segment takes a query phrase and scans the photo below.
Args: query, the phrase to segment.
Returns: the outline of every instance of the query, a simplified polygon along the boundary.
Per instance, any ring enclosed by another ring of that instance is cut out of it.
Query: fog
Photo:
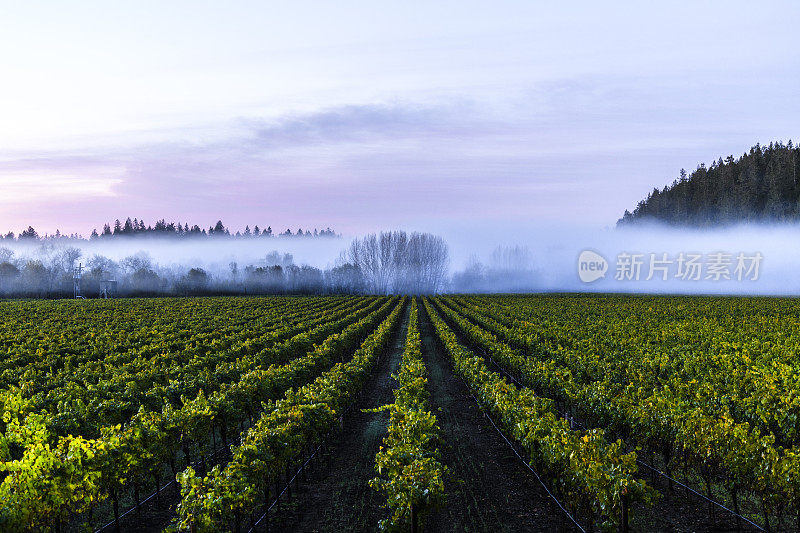
[[[375,271],[375,262],[358,264],[368,240],[359,235],[330,238],[297,239],[289,238],[248,239],[230,238],[119,238],[78,241],[68,239],[29,242],[0,240],[0,296],[72,297],[72,263],[84,265],[83,292],[86,297],[98,297],[101,280],[116,279],[116,296],[167,294],[369,293],[494,292],[622,292],[639,293],[800,295],[800,276],[794,275],[800,266],[800,225],[749,225],[701,230],[652,225],[619,229],[541,224],[513,228],[476,222],[472,227],[429,224],[430,233],[443,237],[438,248],[422,253],[410,243],[435,241],[432,235],[429,240],[385,240],[395,242],[387,274]],[[436,257],[431,267],[419,267],[420,257]],[[415,284],[413,271],[436,281]],[[579,257],[588,250],[584,263],[583,282],[579,270]],[[384,274],[394,278],[377,282]]]
[[[197,237],[174,238],[115,236],[111,238],[84,240],[67,239],[32,241],[0,241],[0,296],[39,296],[60,297],[73,295],[72,267],[83,266],[82,291],[85,297],[97,297],[100,292],[100,281],[116,280],[114,289],[117,296],[167,294],[324,292],[323,276],[325,271],[336,267],[336,260],[349,241],[336,238],[271,238]]]
[[[494,280],[490,275],[481,288],[481,292],[508,291],[553,291],[712,294],[800,295],[800,277],[796,274],[800,267],[800,224],[753,224],[714,229],[692,229],[652,224],[631,228],[604,228],[573,226],[538,226],[526,228],[508,228],[502,232],[492,231],[490,226],[477,225],[470,232],[442,232],[450,247],[455,272],[454,281],[477,262],[487,271],[495,270]],[[593,251],[607,261],[607,270],[604,276],[590,282],[581,281],[578,270],[579,257],[584,250]],[[520,247],[530,259],[526,266],[512,269],[513,278],[492,263],[492,254],[499,248],[506,250]],[[640,255],[641,264],[638,279],[632,269],[621,266],[627,259],[619,254]],[[740,252],[745,262],[739,281],[737,269]],[[650,280],[651,254],[655,254],[656,267]],[[702,267],[686,268],[692,257]],[[758,262],[758,272],[746,272],[753,262]],[[450,288],[457,291],[471,288],[456,285]],[[757,261],[749,261],[759,253],[762,258]],[[665,268],[667,280],[663,280]]]
[[[87,240],[76,238],[29,238],[0,240],[0,297],[73,297],[76,267],[82,267],[79,294],[84,297],[229,294],[307,294],[352,293],[385,294],[391,293],[426,294],[440,292],[447,287],[447,245],[439,238],[425,233],[394,231],[349,239],[333,237],[199,236],[135,236],[115,235]]]
[[[132,237],[116,236],[110,239],[100,239],[76,242],[65,239],[61,242],[46,241],[27,243],[23,241],[8,242],[0,239],[0,247],[10,248],[22,255],[33,256],[41,255],[43,248],[51,246],[61,249],[71,246],[81,249],[83,262],[97,253],[119,262],[126,257],[145,251],[154,262],[165,267],[181,265],[199,266],[214,272],[227,271],[230,261],[236,261],[242,264],[259,264],[263,267],[266,254],[272,251],[292,254],[295,262],[323,268],[332,263],[349,242],[346,238],[330,238],[305,239],[301,238],[222,238],[204,237],[196,238],[182,238]]]

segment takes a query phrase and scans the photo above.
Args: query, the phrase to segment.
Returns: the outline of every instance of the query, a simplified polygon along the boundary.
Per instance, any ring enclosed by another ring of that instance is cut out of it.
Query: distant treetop
[[[123,223],[118,219],[114,221],[113,226],[108,223],[104,224],[102,231],[93,230],[89,239],[111,239],[119,237],[159,237],[182,238],[223,238],[244,239],[277,237],[270,226],[262,230],[256,224],[251,231],[249,224],[243,232],[237,231],[233,233],[220,220],[206,230],[201,228],[197,225],[190,226],[186,223],[176,222],[167,222],[163,219],[157,221],[152,225],[146,225],[144,221],[137,218],[127,218]],[[57,229],[53,235],[41,235],[31,225],[17,236],[12,232],[0,236],[0,240],[40,241],[47,240],[87,240],[82,235],[76,234],[64,235]],[[328,227],[322,230],[315,229],[312,231],[299,229],[295,234],[289,229],[279,234],[280,237],[307,238],[311,237],[322,238],[340,237],[335,231]]]
[[[720,158],[707,167],[703,163],[689,175],[682,169],[677,179],[661,190],[656,188],[631,212],[627,210],[616,225],[621,226],[632,225],[645,221],[655,221],[669,224],[700,227],[733,224],[745,222],[784,222],[800,220],[800,185],[798,181],[798,167],[800,163],[800,148],[795,147],[790,140],[788,144],[772,143],[767,147],[756,145],[736,160],[732,155],[724,159]]]

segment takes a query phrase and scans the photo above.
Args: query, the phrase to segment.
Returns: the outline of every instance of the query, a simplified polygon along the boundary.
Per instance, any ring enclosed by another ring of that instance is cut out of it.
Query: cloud
[[[443,105],[397,104],[350,105],[303,115],[290,115],[275,121],[246,120],[242,122],[251,129],[255,135],[252,143],[264,147],[283,147],[295,145],[310,145],[328,143],[358,142],[428,136],[455,135],[473,131],[476,126],[487,127],[483,121],[471,118],[479,112],[476,107],[467,103]]]
[[[33,168],[25,168],[25,165],[0,165],[0,205],[12,205],[23,203],[61,201],[65,202],[83,198],[93,199],[115,196],[114,187],[122,181],[120,176],[124,170],[118,167],[94,165],[63,165],[53,161],[50,165],[39,163]]]
[[[702,90],[703,80],[665,80],[643,77],[616,78],[593,75],[552,81],[509,93],[501,100],[458,97],[339,106],[269,118],[244,116],[219,124],[206,135],[193,129],[171,142],[130,143],[73,153],[30,154],[0,159],[0,191],[5,196],[0,228],[33,223],[83,232],[108,220],[129,215],[150,220],[165,217],[206,225],[220,218],[230,225],[329,226],[356,231],[424,221],[457,223],[482,218],[504,225],[540,220],[609,225],[654,187],[671,182],[682,166],[687,168],[776,139],[788,140],[798,105],[780,76],[735,84],[724,78]],[[753,121],[754,110],[739,111],[741,99],[752,99],[765,86],[774,99],[772,104],[788,112]]]

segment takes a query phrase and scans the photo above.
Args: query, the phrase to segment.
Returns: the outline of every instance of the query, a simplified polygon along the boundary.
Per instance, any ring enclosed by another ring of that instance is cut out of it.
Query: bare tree
[[[492,267],[498,270],[505,271],[526,271],[531,269],[532,262],[532,255],[530,251],[527,247],[517,245],[512,247],[499,246],[493,252],[491,258]]]
[[[116,277],[118,274],[119,266],[116,262],[109,258],[98,254],[96,254],[86,262],[90,273],[99,279],[105,276]]]
[[[409,236],[402,230],[368,235],[352,242],[347,254],[348,262],[361,271],[368,291],[377,294],[399,293],[408,294],[434,294],[443,288],[447,273],[448,259],[448,251],[446,243],[439,237],[425,233],[413,233]]]
[[[485,266],[478,261],[477,257],[473,257],[463,271],[455,273],[452,280],[454,290],[460,292],[524,292],[532,290],[538,286],[538,275],[533,266],[534,264],[532,253],[526,246],[500,246],[495,249],[491,255],[489,265]]]
[[[137,253],[124,258],[121,263],[124,269],[131,273],[146,270],[152,270],[152,259],[145,251],[141,251]]]
[[[239,269],[237,261],[233,261],[229,263],[229,266],[231,274],[231,278],[234,284],[238,283],[238,279]],[[249,233],[249,226],[248,229],[248,235]]]
[[[10,263],[14,256],[15,252],[9,248],[3,246],[0,250],[0,263]]]
[[[60,259],[62,268],[66,272],[71,272],[75,266],[75,262],[83,255],[80,249],[73,247],[66,247],[60,254]]]
[[[406,255],[408,259],[407,263],[411,273],[412,284],[409,292],[415,294],[436,293],[443,289],[446,280],[449,257],[447,245],[442,238],[426,233],[413,233],[409,241]]]
[[[357,294],[364,292],[366,288],[363,274],[359,268],[351,263],[343,262],[343,263],[325,272],[326,283],[329,291],[333,293]]]

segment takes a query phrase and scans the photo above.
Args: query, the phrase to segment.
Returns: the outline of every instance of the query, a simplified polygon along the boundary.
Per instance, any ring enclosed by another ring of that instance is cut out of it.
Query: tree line
[[[312,230],[299,228],[294,232],[289,228],[282,232],[274,233],[270,225],[263,229],[256,225],[251,228],[248,224],[245,229],[234,233],[220,221],[206,229],[196,225],[190,227],[188,223],[174,222],[167,222],[163,219],[157,221],[152,225],[148,225],[142,220],[128,217],[124,222],[118,219],[113,224],[105,223],[100,233],[95,228],[90,235],[89,240],[119,237],[187,237],[191,238],[204,237],[232,237],[236,238],[271,237],[339,237],[337,233],[329,227],[318,231],[317,227]],[[57,229],[55,233],[41,235],[33,226],[29,226],[17,235],[12,230],[0,236],[0,240],[28,242],[33,241],[56,241],[60,240],[83,241],[88,240],[78,233],[63,234]]]
[[[633,212],[627,210],[616,225],[623,226],[645,221],[656,221],[674,225],[684,225],[698,227],[732,224],[744,222],[790,222],[800,220],[800,185],[798,181],[798,166],[800,162],[800,147],[794,146],[791,140],[785,145],[781,142],[771,143],[766,148],[758,144],[737,159],[730,155],[724,159],[720,158],[709,166],[701,163],[691,175],[681,168],[679,177],[662,189],[655,188],[647,197],[639,202]]]
[[[75,269],[81,263],[81,293],[86,297],[98,297],[103,289],[113,283],[113,295],[121,296],[304,294],[432,294],[444,290],[447,281],[448,247],[441,238],[430,234],[396,231],[370,235],[354,240],[333,266],[325,269],[295,264],[292,254],[273,251],[265,254],[259,264],[240,265],[232,260],[226,268],[210,271],[202,266],[179,265],[166,267],[155,263],[145,251],[116,260],[97,254],[85,259],[80,247],[44,242],[31,254],[20,256],[10,247],[0,247],[0,298],[22,297],[63,298],[72,297]]]

